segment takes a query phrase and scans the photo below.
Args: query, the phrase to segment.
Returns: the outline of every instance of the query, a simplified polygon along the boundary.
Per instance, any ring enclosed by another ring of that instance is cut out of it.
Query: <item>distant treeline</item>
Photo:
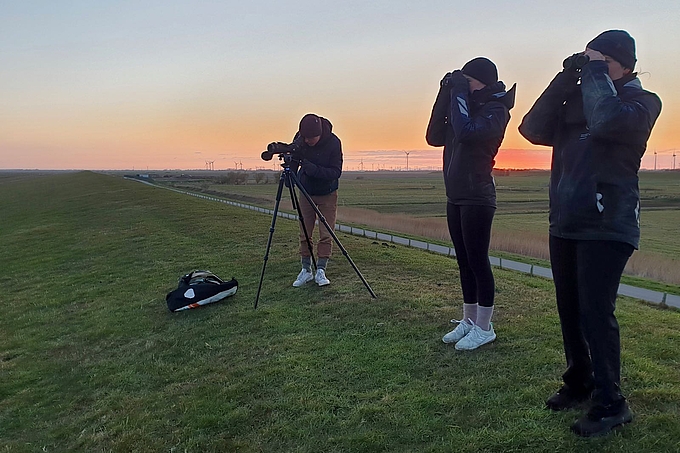
[[[126,177],[151,182],[162,178],[167,180],[167,178],[174,180],[188,180],[196,182],[201,181],[215,184],[228,185],[265,184],[277,182],[279,177],[279,173],[269,172],[269,176],[266,172],[251,172],[239,170],[240,171],[221,172],[215,175],[209,174],[190,174],[186,173],[174,174],[160,174],[156,173],[140,174],[131,174],[123,175]]]

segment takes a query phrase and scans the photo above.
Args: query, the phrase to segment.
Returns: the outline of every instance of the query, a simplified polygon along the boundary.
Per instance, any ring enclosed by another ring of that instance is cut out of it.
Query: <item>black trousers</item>
[[[634,249],[631,245],[619,241],[572,240],[549,236],[550,256],[567,365],[563,378],[565,384],[578,391],[594,388],[593,401],[596,405],[611,407],[617,406],[625,401],[620,389],[620,347],[619,326],[614,313],[618,287],[623,270]]]
[[[456,253],[456,257],[459,268],[464,304],[478,304],[485,307],[491,307],[494,303],[495,283],[489,260],[488,252],[490,243],[491,229],[495,208],[490,206],[464,205],[457,205],[447,202],[447,221],[450,234]]]

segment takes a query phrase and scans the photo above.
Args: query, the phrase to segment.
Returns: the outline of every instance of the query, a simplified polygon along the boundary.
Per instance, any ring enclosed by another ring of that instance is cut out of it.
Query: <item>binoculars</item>
[[[580,71],[590,60],[589,56],[585,55],[582,53],[576,53],[571,56],[567,58],[563,61],[563,68],[567,70],[571,69],[576,71]]]

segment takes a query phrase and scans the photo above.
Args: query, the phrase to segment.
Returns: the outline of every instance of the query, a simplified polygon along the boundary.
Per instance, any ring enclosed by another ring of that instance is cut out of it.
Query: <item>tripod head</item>
[[[291,153],[282,153],[278,155],[278,159],[283,161],[280,165],[286,170],[290,170],[291,166],[295,164],[296,165],[300,165],[302,158],[298,155]]]

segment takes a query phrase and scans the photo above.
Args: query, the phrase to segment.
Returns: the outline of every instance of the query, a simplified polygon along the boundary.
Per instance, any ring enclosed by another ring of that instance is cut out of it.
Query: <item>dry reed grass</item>
[[[390,214],[380,213],[376,211],[359,208],[338,207],[337,220],[340,222],[346,222],[365,225],[373,228],[392,231],[439,240],[450,241],[446,219],[433,217],[426,217],[422,218],[410,216],[405,214]]]
[[[675,285],[680,284],[680,262],[674,259],[642,251],[636,251],[630,259],[626,268],[626,274],[637,276]]]

